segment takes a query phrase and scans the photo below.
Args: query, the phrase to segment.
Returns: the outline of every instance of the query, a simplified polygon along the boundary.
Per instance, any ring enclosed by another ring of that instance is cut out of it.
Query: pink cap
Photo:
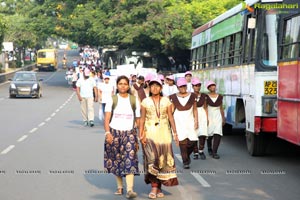
[[[174,76],[172,75],[170,75],[166,77],[167,79],[175,81],[174,80]]]
[[[200,80],[198,78],[194,77],[191,82],[193,84],[191,85],[196,85],[201,84]]]
[[[207,89],[212,85],[216,85],[214,81],[208,81],[206,85]]]
[[[189,75],[193,76],[192,75],[191,71],[187,71],[186,73],[185,71],[185,76]]]
[[[162,80],[161,82],[160,78],[152,78],[150,82],[149,83],[150,86],[152,82],[153,84],[155,82],[161,85],[162,87]]]
[[[187,83],[187,82],[185,78],[179,78],[177,81],[177,86],[180,87],[188,84]]]
[[[153,75],[150,73],[148,74],[147,74],[145,78],[145,82],[148,81],[152,80],[153,79]]]
[[[159,73],[158,78],[163,81],[165,79],[164,75],[160,74]]]
[[[90,70],[87,68],[85,68],[84,71],[84,75],[86,76],[90,76]]]

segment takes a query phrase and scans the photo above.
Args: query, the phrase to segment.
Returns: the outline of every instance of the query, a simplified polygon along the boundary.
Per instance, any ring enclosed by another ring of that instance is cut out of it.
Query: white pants
[[[81,112],[83,119],[83,121],[94,121],[94,98],[92,97],[90,98],[82,98],[81,105]]]

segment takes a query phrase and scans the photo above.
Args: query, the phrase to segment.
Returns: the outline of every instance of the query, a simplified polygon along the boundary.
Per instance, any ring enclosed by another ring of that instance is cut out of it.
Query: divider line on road
[[[14,145],[10,145],[10,146],[6,148],[6,149],[1,152],[1,155],[7,154],[8,152],[12,150],[15,146]]]
[[[191,172],[190,174],[204,187],[211,187],[209,183],[199,174],[197,173],[193,173]],[[183,164],[182,162],[182,158],[180,154],[175,154],[175,157],[178,159],[181,164]]]
[[[47,122],[51,120],[53,118],[49,117],[44,121],[48,121]]]
[[[57,112],[52,113],[50,118],[49,116],[44,122],[43,122],[38,125],[38,127],[41,127],[45,125],[46,123],[47,122],[51,120],[56,114],[58,112],[68,103],[69,103],[69,102],[74,95],[74,94],[73,92],[71,96],[70,96],[68,101],[67,102],[66,104],[66,102],[61,106],[60,107],[60,108],[55,111]],[[14,147],[15,149],[15,145],[11,145],[9,146],[0,153],[0,155],[2,155],[6,154],[12,150]],[[17,142],[21,142],[25,140],[25,139],[29,137],[29,135],[24,135],[18,139]],[[30,133],[33,133],[37,131],[39,129],[36,127],[32,129],[28,132]],[[1,101],[1,97],[0,99]]]
[[[16,141],[21,142],[25,140],[28,136],[29,135],[24,135]]]
[[[31,133],[32,133],[38,130],[38,128],[33,128],[33,129],[28,132]]]
[[[41,127],[45,125],[47,123],[43,122],[39,124],[38,127]]]

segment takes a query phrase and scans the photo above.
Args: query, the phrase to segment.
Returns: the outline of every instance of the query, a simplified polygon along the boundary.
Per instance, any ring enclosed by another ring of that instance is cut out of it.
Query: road
[[[8,83],[0,85],[0,123],[1,127],[0,136],[0,200],[79,200],[110,199],[125,199],[125,196],[119,197],[113,195],[116,188],[114,176],[103,172],[103,155],[104,131],[101,122],[96,118],[95,127],[83,127],[78,100],[74,92],[64,79],[65,71],[61,68],[55,72],[38,72],[39,76],[44,79],[43,84],[43,97],[39,99],[21,98],[11,100],[8,96]],[[192,199],[203,200],[251,200],[255,199],[266,200],[299,199],[300,193],[298,186],[300,182],[300,153],[299,148],[279,140],[275,140],[270,147],[266,157],[250,157],[246,150],[245,138],[242,131],[236,131],[231,134],[223,137],[219,152],[222,159],[216,160],[209,157],[205,160],[192,160],[191,169],[183,170],[181,162],[179,148],[174,146],[179,181],[180,185],[175,187],[164,187],[166,200]],[[135,178],[135,189],[138,194],[138,199],[147,199],[151,187],[145,184],[142,175]],[[68,51],[69,63],[77,55],[77,51]],[[140,170],[143,170],[142,163],[142,155],[139,151]],[[95,103],[95,112],[97,113],[99,105]]]

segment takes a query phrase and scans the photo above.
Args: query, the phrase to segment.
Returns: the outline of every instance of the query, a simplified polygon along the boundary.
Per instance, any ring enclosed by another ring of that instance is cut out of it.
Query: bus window
[[[241,51],[240,53],[241,45],[241,33],[236,33],[235,36],[234,52],[234,64],[239,64],[240,58]]]
[[[257,35],[256,32],[256,28],[254,29],[249,29],[246,25],[245,29],[244,34],[245,32],[244,50],[243,59],[243,63],[248,63],[253,62],[255,58],[256,42]],[[250,14],[246,16],[247,18],[246,22],[247,21],[248,23],[249,18],[253,17]]]
[[[213,60],[213,67],[217,67],[218,65],[218,49],[219,49],[218,45],[218,41],[215,41],[214,44],[215,48],[213,54],[214,55]]]
[[[206,58],[207,44],[203,46],[203,54],[201,55],[202,57],[201,63],[203,64],[201,64],[202,68],[201,66],[202,69],[206,68]]]
[[[264,30],[262,41],[262,61],[264,65],[269,66],[276,66],[278,58],[277,57],[277,31],[277,15],[275,14],[266,14],[265,20],[264,23],[264,27],[263,32]]]
[[[197,64],[197,69],[201,69],[203,67],[201,66],[202,58],[201,60],[203,53],[203,47],[202,46],[198,48],[197,61],[198,61]]]
[[[300,57],[300,51],[299,53],[300,43],[300,16],[298,16],[285,21],[284,28],[283,48],[281,59],[285,59],[294,58]],[[292,23],[293,25],[293,26],[291,25]]]
[[[210,60],[209,67],[215,67],[214,62],[214,56],[216,53],[215,42],[213,42],[209,45],[211,45],[211,51],[209,55],[210,55]]]
[[[218,55],[217,66],[222,66],[223,64],[222,60],[223,46],[223,39],[221,39],[217,42],[219,43],[218,46]]]
[[[230,54],[229,56],[230,48],[230,36],[229,36],[225,38],[225,52],[224,50],[225,54],[224,60],[225,62],[224,63],[225,65],[229,65],[230,64],[229,60]]]

